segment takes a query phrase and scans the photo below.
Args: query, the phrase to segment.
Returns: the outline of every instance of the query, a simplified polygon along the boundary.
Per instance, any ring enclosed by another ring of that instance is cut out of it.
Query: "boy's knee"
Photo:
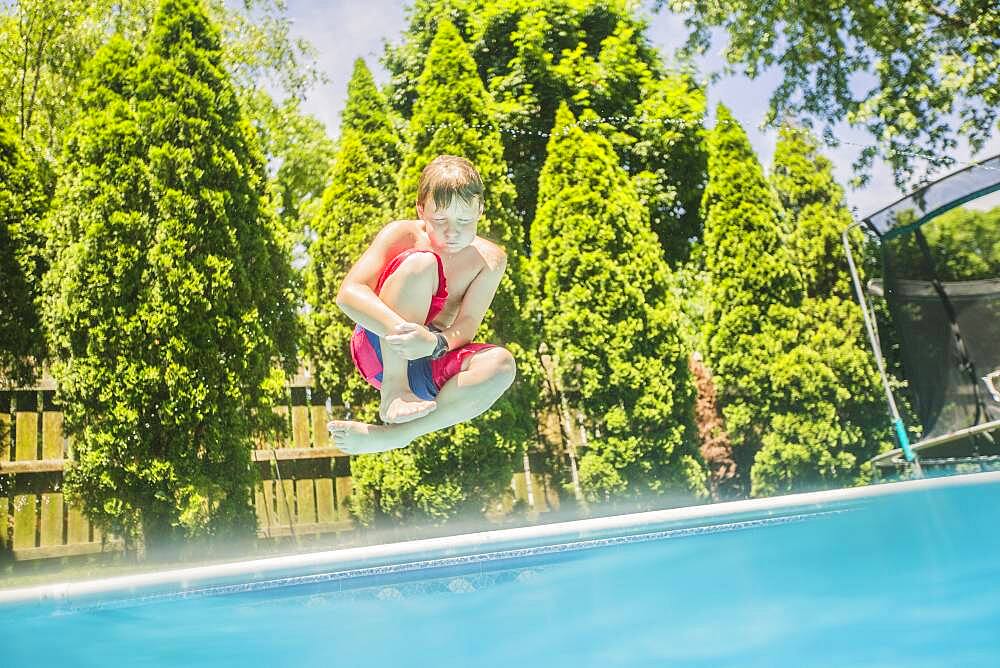
[[[411,254],[405,258],[394,273],[395,274],[401,272],[409,276],[422,275],[430,275],[437,276],[437,259],[432,253],[426,252],[417,252]]]
[[[490,350],[496,373],[496,378],[501,379],[509,386],[513,381],[516,375],[516,361],[512,354],[504,348],[497,347]]]

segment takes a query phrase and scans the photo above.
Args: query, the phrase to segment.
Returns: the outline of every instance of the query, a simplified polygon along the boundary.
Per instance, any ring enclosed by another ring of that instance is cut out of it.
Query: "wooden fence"
[[[47,377],[34,387],[0,393],[0,555],[25,560],[83,555],[122,550],[122,540],[104,533],[90,523],[78,509],[66,503],[61,490],[64,464],[72,457],[72,444],[63,432],[63,414],[54,404],[55,386]],[[325,398],[313,393],[307,378],[300,374],[289,384],[286,404],[274,409],[286,418],[287,430],[276,442],[259,443],[252,454],[263,480],[254,491],[259,540],[281,539],[292,534],[303,536],[348,532],[358,529],[347,505],[352,491],[350,457],[333,446],[326,430]],[[548,475],[534,471],[526,458],[523,471],[516,472],[511,483],[511,493],[500,503],[507,512],[517,499],[536,514],[559,508],[559,496]]]

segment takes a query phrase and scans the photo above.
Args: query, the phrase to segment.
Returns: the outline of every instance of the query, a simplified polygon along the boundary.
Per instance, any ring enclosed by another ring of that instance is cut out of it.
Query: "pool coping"
[[[620,536],[640,527],[647,531],[658,528],[673,531],[703,526],[722,525],[736,518],[774,518],[798,511],[821,513],[826,506],[907,492],[1000,482],[1000,472],[986,472],[821,491],[610,516],[377,545],[298,554],[75,582],[68,582],[0,590],[0,604],[57,602],[62,603],[110,594],[135,596],[154,591],[183,592],[240,581],[272,581],[285,573],[310,569],[314,572],[353,569],[369,572],[373,565],[410,561],[425,564],[433,561],[514,549],[523,551],[533,545],[552,545]]]

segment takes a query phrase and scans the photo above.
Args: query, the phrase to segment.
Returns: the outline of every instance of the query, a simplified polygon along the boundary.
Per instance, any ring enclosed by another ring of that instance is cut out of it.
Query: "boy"
[[[512,383],[516,372],[514,358],[504,347],[471,343],[498,288],[506,266],[505,250],[476,234],[476,225],[483,211],[483,181],[472,163],[461,157],[442,155],[430,162],[421,173],[416,204],[418,219],[389,222],[378,234],[346,276],[336,298],[337,305],[357,324],[351,343],[352,358],[363,377],[381,392],[380,416],[385,425],[333,420],[327,425],[338,448],[352,455],[406,447],[414,438],[473,418],[486,411]]]

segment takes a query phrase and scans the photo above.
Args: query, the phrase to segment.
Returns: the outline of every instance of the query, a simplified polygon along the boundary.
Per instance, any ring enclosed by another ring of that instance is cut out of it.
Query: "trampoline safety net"
[[[996,156],[929,184],[862,221],[878,239],[883,278],[869,282],[869,292],[884,298],[889,308],[895,337],[917,416],[923,427],[922,441],[944,437],[967,428],[1000,420],[1000,156]],[[1000,454],[1000,431],[992,430],[992,436],[970,437],[976,454]],[[968,441],[956,451],[968,452]]]
[[[888,305],[903,367],[923,430],[922,441],[943,436],[971,427],[1000,420],[1000,155],[975,168],[958,172],[918,191],[865,220],[869,230],[878,235],[883,279],[870,282],[870,292],[883,297]],[[1000,433],[992,438],[977,436],[972,440],[996,446]]]

